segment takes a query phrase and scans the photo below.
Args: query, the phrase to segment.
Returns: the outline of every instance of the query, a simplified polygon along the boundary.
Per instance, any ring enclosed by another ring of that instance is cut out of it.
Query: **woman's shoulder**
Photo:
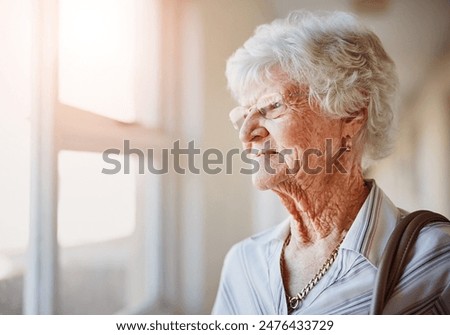
[[[420,230],[417,241],[419,243],[423,242],[420,240],[426,240],[429,247],[435,243],[450,243],[450,222],[446,221],[435,221],[437,222],[430,223],[426,225]],[[403,219],[409,214],[411,213],[401,208],[398,208],[400,214],[400,218]]]
[[[289,217],[281,222],[271,227],[265,229],[237,243],[237,245],[242,247],[247,246],[256,247],[261,246],[266,246],[274,242],[284,241],[289,233],[290,226],[289,225]]]
[[[289,220],[287,219],[274,226],[257,233],[234,244],[228,252],[226,258],[225,262],[233,262],[238,260],[243,261],[254,260],[258,258],[265,258],[270,257],[284,241],[289,231]]]
[[[447,314],[450,309],[448,302],[450,297],[450,269],[448,265],[450,261],[450,223],[446,222],[435,222],[424,227],[420,232],[408,257],[408,261],[401,277],[396,286],[391,299],[385,309],[385,314]]]
[[[421,230],[419,234],[416,242],[419,247],[427,249],[434,248],[438,246],[446,247],[450,250],[450,222],[435,222],[426,226]]]
[[[444,276],[446,281],[450,280],[450,270],[448,266],[450,259],[450,222],[434,222],[421,229],[412,249],[410,255],[410,259],[405,270],[405,276],[413,274],[411,277],[418,279],[420,273],[423,278],[428,280],[434,275],[439,277]]]

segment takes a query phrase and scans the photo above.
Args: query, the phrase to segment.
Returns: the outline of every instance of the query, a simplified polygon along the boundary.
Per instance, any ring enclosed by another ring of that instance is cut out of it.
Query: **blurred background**
[[[155,149],[154,166],[162,163],[157,150],[172,148],[173,141],[180,139],[182,148],[193,139],[198,148],[217,148],[223,152],[240,147],[237,135],[228,120],[228,112],[235,104],[227,91],[224,73],[226,59],[251,35],[257,25],[285,16],[293,9],[350,11],[358,15],[380,38],[397,65],[400,81],[398,108],[398,139],[395,152],[368,172],[399,207],[409,210],[428,208],[450,216],[450,55],[449,51],[450,3],[446,0],[183,0],[0,0],[0,314],[209,314],[214,300],[224,257],[231,245],[248,236],[280,222],[287,214],[273,194],[252,189],[251,176],[238,174],[239,158],[234,159],[233,174],[139,174],[138,155],[122,158],[130,160],[130,173],[103,174],[102,152],[109,148],[123,149],[123,140],[129,140],[132,148]]]

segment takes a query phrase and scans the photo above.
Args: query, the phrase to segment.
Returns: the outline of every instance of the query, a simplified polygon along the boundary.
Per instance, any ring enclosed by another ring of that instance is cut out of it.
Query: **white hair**
[[[367,107],[368,119],[361,138],[364,138],[362,164],[365,169],[373,161],[387,156],[392,149],[393,117],[393,100],[397,87],[397,77],[394,64],[385,51],[378,37],[363,25],[352,15],[341,12],[328,12],[312,13],[304,11],[294,11],[287,18],[259,26],[252,37],[228,59],[226,70],[229,88],[237,100],[249,95],[254,87],[274,80],[275,70],[280,70],[294,83],[307,86],[309,90],[309,100],[317,102],[323,112],[332,117],[342,118],[352,116]]]

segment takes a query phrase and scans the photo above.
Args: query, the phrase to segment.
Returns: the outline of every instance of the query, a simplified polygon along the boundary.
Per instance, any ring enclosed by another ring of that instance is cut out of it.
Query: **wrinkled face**
[[[229,115],[239,132],[239,137],[243,144],[244,149],[251,153],[247,157],[256,161],[259,167],[252,176],[253,182],[257,188],[262,190],[275,188],[281,183],[289,179],[298,183],[309,183],[308,178],[316,178],[326,173],[326,150],[332,148],[332,155],[341,148],[342,128],[342,120],[330,118],[322,113],[318,108],[310,106],[304,89],[280,80],[279,83],[255,87],[256,98],[242,99],[245,107],[234,109]],[[329,143],[333,146],[327,148],[327,138]]]

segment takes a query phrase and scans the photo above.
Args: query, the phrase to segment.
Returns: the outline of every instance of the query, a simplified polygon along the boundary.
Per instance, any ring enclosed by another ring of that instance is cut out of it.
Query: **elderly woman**
[[[227,255],[213,312],[217,314],[368,314],[380,257],[391,232],[404,213],[395,207],[374,181],[365,179],[363,171],[370,163],[388,155],[392,142],[392,99],[396,90],[397,79],[393,63],[376,36],[349,14],[293,12],[286,19],[260,26],[252,37],[228,60],[226,73],[231,91],[240,105],[229,114],[239,133],[239,138],[260,168],[253,176],[253,183],[258,189],[275,191],[291,215],[285,221],[271,229],[236,244]],[[384,310],[386,314],[450,313],[450,273],[449,269],[450,231],[444,224],[434,224],[421,232],[407,266]]]

